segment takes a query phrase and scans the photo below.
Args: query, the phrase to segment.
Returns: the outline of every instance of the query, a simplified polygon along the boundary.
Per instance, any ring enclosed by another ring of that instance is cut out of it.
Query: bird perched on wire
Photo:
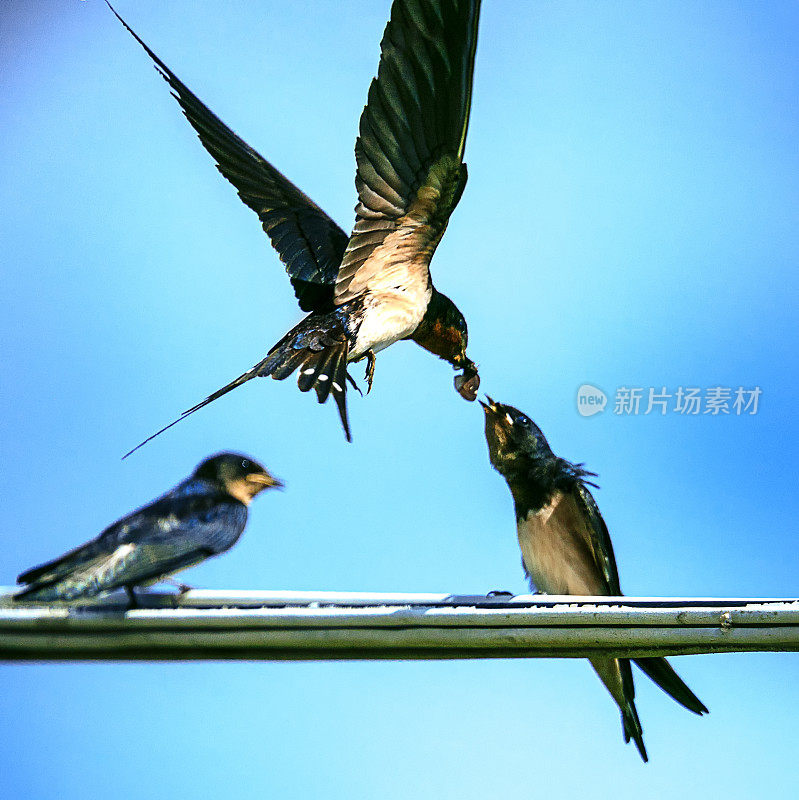
[[[321,404],[333,395],[348,442],[351,438],[346,405],[347,364],[367,358],[367,384],[371,388],[376,353],[400,339],[411,339],[462,372],[454,378],[457,391],[467,400],[475,400],[479,381],[476,365],[466,356],[467,324],[455,304],[432,285],[429,264],[466,184],[467,172],[463,159],[470,109],[480,0],[395,0],[383,37],[377,76],[370,86],[355,145],[357,202],[355,226],[349,237],[326,213],[217,118],[116,13],[112,11],[152,58],[220,172],[233,184],[243,202],[255,211],[286,268],[301,308],[310,313],[275,345],[260,363],[182,414],[178,419],[144,441],[142,445],[179,421],[254,377],[270,376],[280,381],[299,369],[298,388],[304,392],[314,389]]]
[[[70,601],[121,588],[127,591],[132,605],[137,605],[133,587],[153,584],[178,571],[197,564],[210,557],[223,553],[236,543],[246,526],[249,504],[257,494],[266,489],[284,485],[257,462],[243,455],[227,452],[212,456],[202,462],[190,476],[161,497],[112,524],[94,539],[52,561],[22,573],[16,582],[27,585],[14,596],[14,600],[53,601]]]
[[[619,596],[621,592],[617,568],[608,530],[588,486],[597,486],[589,480],[595,474],[554,454],[542,432],[529,418],[512,406],[500,404],[487,397],[488,403],[481,402],[485,412],[485,432],[491,464],[507,481],[514,501],[517,531],[524,569],[532,585],[541,593],[562,595]],[[620,708],[625,743],[633,739],[643,760],[648,761],[640,722],[635,705],[633,677],[629,659],[595,657],[589,661]],[[665,658],[638,658],[633,660],[640,669],[677,702],[696,714],[707,713],[707,709],[679,677]]]

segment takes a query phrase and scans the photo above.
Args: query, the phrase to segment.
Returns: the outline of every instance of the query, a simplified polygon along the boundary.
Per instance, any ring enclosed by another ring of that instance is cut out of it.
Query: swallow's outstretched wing
[[[153,60],[158,70],[170,86],[187,119],[196,131],[202,144],[215,160],[219,171],[233,184],[244,203],[255,211],[288,273],[301,308],[306,311],[325,310],[332,306],[334,284],[347,242],[347,235],[323,210],[229,128],[195,96],[127,24],[109,3],[112,11]]]
[[[214,495],[175,498],[165,497],[113,524],[95,539],[60,558],[20,575],[17,582],[28,584],[14,597],[41,601],[74,599],[91,596],[120,587],[151,583],[178,570],[191,566],[232,546],[245,527],[247,512],[243,504],[231,499],[223,500]]]
[[[395,2],[382,41],[378,74],[371,84],[356,143],[356,187],[358,194],[356,221],[336,279],[335,302],[339,305],[368,291],[407,280],[407,266],[426,274],[430,261],[465,186],[467,174],[463,158],[470,109],[480,0],[408,0]]]

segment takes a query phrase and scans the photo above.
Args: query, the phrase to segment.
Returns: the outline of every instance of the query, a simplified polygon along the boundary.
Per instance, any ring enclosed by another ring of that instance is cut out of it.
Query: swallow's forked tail
[[[700,715],[710,713],[707,708],[683,681],[665,658],[659,657],[633,659],[634,663],[654,682],[677,702],[694,713]]]
[[[349,341],[335,313],[321,315],[310,315],[303,320],[272,348],[266,357],[252,368],[183,413],[176,419],[141,442],[122,457],[126,458],[146,444],[190,415],[253,378],[270,376],[277,380],[283,380],[299,367],[298,386],[303,393],[315,388],[319,403],[324,403],[331,394],[335,400],[347,441],[352,442],[346,405],[347,369],[349,350]]]
[[[644,744],[642,728],[635,704],[635,691],[631,667],[628,659],[598,658],[591,658],[590,663],[610,693],[620,710],[621,714],[623,734],[625,743],[633,740],[643,761],[648,762],[648,755]]]
[[[634,701],[631,697],[624,704],[620,706],[625,744],[632,739],[644,763],[648,762],[648,755],[643,740],[643,731]]]
[[[643,732],[635,704],[635,691],[630,660],[622,659],[592,658],[590,662],[620,708],[625,743],[633,740],[644,762],[649,761],[643,739]],[[661,657],[632,659],[639,668],[662,689],[676,701],[689,710],[699,715],[709,713],[707,708],[703,704],[677,674],[666,659]]]
[[[635,704],[635,689],[630,662],[626,659],[616,659],[616,663],[621,679],[622,697],[616,697],[621,713],[625,744],[632,739],[644,763],[648,762],[648,755],[644,744],[642,727]]]

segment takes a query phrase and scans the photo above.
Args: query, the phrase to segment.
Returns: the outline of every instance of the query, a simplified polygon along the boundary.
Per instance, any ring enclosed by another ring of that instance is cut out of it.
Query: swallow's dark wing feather
[[[370,289],[398,281],[393,264],[411,262],[414,268],[427,272],[429,263],[464,188],[467,176],[463,156],[470,108],[480,0],[395,0],[383,38],[377,77],[371,83],[355,147],[357,166],[356,183],[359,199],[356,209],[356,222],[336,280],[335,301],[340,305]]]
[[[256,213],[288,272],[301,308],[306,311],[322,310],[332,306],[334,283],[347,242],[347,235],[325,212],[229,128],[192,93],[126,23],[109,4],[110,9],[150,56],[171,88],[186,117],[197,133],[202,144],[215,160],[219,171],[233,184],[242,200]]]
[[[103,592],[126,586],[151,583],[174,572],[198,563],[211,555],[210,551],[195,548],[183,553],[177,544],[147,545],[127,544],[83,564],[57,580],[38,581],[26,587],[15,595],[15,599],[24,599],[40,601],[73,600],[83,597],[91,597]]]
[[[581,480],[575,489],[576,495],[582,505],[588,521],[592,540],[592,547],[596,561],[603,571],[611,594],[617,596],[621,595],[617,568],[609,533],[593,497]],[[648,658],[633,659],[639,668],[664,691],[686,708],[699,715],[709,712],[706,707],[684,682],[665,658],[652,657]],[[625,678],[629,688],[624,691],[632,691],[632,678],[631,674]],[[640,749],[644,746],[633,734]],[[626,663],[625,659],[619,663]]]
[[[77,598],[120,587],[152,582],[175,571],[197,563],[232,546],[246,525],[247,510],[240,502],[210,495],[173,498],[167,496],[115,523],[93,541],[51,564],[20,576],[20,581],[30,584],[16,596],[40,600]]]
[[[108,552],[99,537],[82,545],[53,560],[24,572],[17,577],[17,584],[29,584],[42,581],[48,583],[56,580],[97,557]]]
[[[578,480],[572,490],[576,501],[586,521],[586,528],[589,538],[588,542],[595,562],[600,571],[607,585],[608,594],[615,596],[621,595],[618,571],[609,532],[597,505],[591,493],[582,480]]]
[[[226,494],[213,491],[194,493],[175,497],[168,493],[152,503],[124,518],[105,531],[100,537],[115,544],[138,543],[158,544],[163,541],[178,541],[184,539],[194,542],[197,546],[215,553],[220,553],[232,546],[243,530],[247,520],[247,509],[243,504]]]
[[[127,531],[119,534],[117,552],[127,547],[132,548],[104,578],[102,590],[152,582],[177,570],[198,563],[208,557],[225,551],[235,543],[246,526],[247,508],[234,499],[222,500],[213,495],[207,496],[180,498],[175,501],[166,498],[152,505],[145,516],[150,520],[149,530]],[[158,507],[163,503],[165,508]]]
[[[153,525],[159,514],[168,514],[167,503],[177,508],[180,501],[165,496],[131,513],[112,524],[93,539],[57,558],[51,561],[20,574],[17,579],[17,583],[23,584],[40,583],[52,584],[63,577],[93,562],[109,557],[123,541],[129,541],[137,536],[147,532]]]

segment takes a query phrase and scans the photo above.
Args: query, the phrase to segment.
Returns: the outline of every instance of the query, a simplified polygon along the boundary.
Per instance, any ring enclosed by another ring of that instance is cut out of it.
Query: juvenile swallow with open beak
[[[562,595],[621,596],[617,567],[608,530],[588,486],[597,486],[589,480],[595,474],[554,454],[542,432],[529,418],[512,406],[500,404],[487,397],[488,403],[481,402],[485,412],[485,432],[491,465],[505,478],[513,498],[523,567],[532,585],[541,593]],[[634,701],[634,687],[630,660],[598,657],[589,660],[620,709],[625,743],[633,739],[643,761],[648,761],[640,722]],[[700,715],[709,711],[679,677],[665,658],[635,658],[634,663],[672,698],[692,712]]]
[[[90,597],[119,588],[126,589],[132,605],[136,604],[134,587],[151,585],[165,579],[170,575],[228,550],[237,542],[246,525],[249,505],[256,495],[267,489],[284,485],[257,462],[243,455],[227,452],[210,457],[202,462],[190,476],[161,497],[114,523],[92,540],[56,559],[20,574],[16,582],[27,585],[14,596],[14,600],[35,601],[68,601]]]
[[[357,205],[354,229],[349,237],[325,212],[215,116],[115,12],[111,9],[150,56],[223,176],[233,184],[243,202],[255,212],[286,268],[301,308],[309,314],[272,347],[262,361],[146,440],[143,444],[194,412],[254,377],[270,376],[280,381],[299,369],[298,387],[304,392],[314,389],[321,404],[333,395],[348,442],[351,438],[346,406],[347,364],[367,358],[367,382],[371,389],[376,353],[401,339],[411,339],[462,372],[455,377],[455,388],[467,400],[474,401],[479,384],[476,364],[465,355],[468,336],[465,319],[453,302],[433,286],[428,266],[466,185],[467,171],[463,160],[471,100],[480,0],[395,0],[382,40],[378,71],[370,86],[355,145]]]

